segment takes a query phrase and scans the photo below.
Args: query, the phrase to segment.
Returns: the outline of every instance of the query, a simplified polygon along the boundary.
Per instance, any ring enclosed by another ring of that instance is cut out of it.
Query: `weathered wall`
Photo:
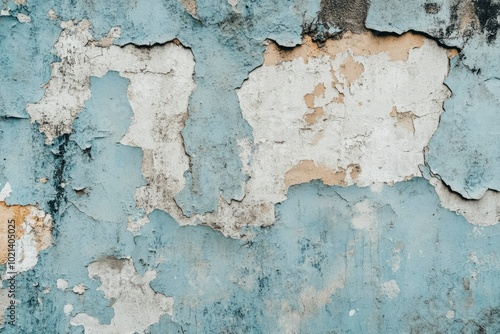
[[[0,332],[7,333],[500,333],[500,142],[500,5],[494,1],[292,0],[153,0],[71,1],[5,0],[0,14],[0,253]],[[15,261],[8,258],[14,252],[8,238],[15,240]]]

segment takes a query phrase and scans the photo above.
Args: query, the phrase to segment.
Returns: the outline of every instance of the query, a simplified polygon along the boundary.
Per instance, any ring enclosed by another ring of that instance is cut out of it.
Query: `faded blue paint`
[[[187,215],[216,210],[220,193],[226,201],[244,197],[242,185],[247,177],[241,170],[237,140],[252,137],[249,125],[243,120],[234,89],[240,86],[250,71],[262,64],[263,39],[270,38],[288,47],[300,42],[302,27],[313,19],[320,1],[239,1],[237,15],[226,1],[198,1],[197,18],[190,16],[178,1],[113,1],[33,1],[12,11],[30,15],[32,23],[19,23],[14,17],[0,17],[0,48],[11,52],[0,52],[0,138],[2,186],[8,180],[14,189],[8,204],[36,204],[54,216],[54,246],[41,252],[37,267],[18,276],[18,327],[3,327],[5,333],[82,333],[84,328],[71,326],[62,309],[67,302],[75,306],[70,316],[86,312],[104,324],[110,322],[114,313],[103,293],[95,290],[101,283],[88,278],[87,264],[106,257],[132,257],[137,270],[142,274],[148,269],[157,270],[158,277],[150,284],[155,291],[174,297],[174,322],[167,316],[150,328],[151,333],[176,332],[230,332],[261,333],[276,332],[282,316],[284,325],[294,321],[285,317],[295,311],[299,317],[297,332],[326,333],[429,332],[468,333],[500,331],[499,256],[500,226],[481,228],[471,226],[463,218],[442,208],[433,189],[424,178],[400,183],[377,194],[366,188],[325,187],[317,182],[290,188],[287,201],[277,206],[278,221],[271,228],[253,229],[254,238],[244,241],[229,239],[207,227],[180,227],[169,215],[155,210],[150,216],[151,221],[134,236],[126,228],[127,216],[141,214],[135,207],[134,190],[142,185],[140,149],[118,144],[130,124],[131,111],[126,94],[127,81],[114,72],[91,80],[92,97],[74,123],[74,134],[62,136],[49,146],[24,111],[26,103],[39,101],[50,73],[50,64],[55,58],[50,52],[60,30],[61,20],[89,18],[96,38],[104,36],[112,26],[122,26],[118,45],[162,43],[177,38],[192,50],[196,60],[195,79],[197,87],[190,98],[189,117],[183,132],[185,146],[193,167],[186,173],[187,185],[175,200]],[[477,197],[487,188],[498,189],[498,116],[498,55],[496,40],[479,34],[465,43],[459,34],[447,34],[446,28],[453,24],[453,6],[443,0],[435,14],[426,13],[424,1],[408,3],[372,0],[367,25],[381,31],[402,32],[411,29],[434,34],[450,45],[462,45],[465,56],[455,61],[447,83],[453,93],[427,155],[430,168],[464,196]],[[372,230],[355,230],[350,220],[358,215],[355,205],[361,201],[371,202],[376,222]],[[337,280],[338,288],[326,291],[326,303],[306,310],[299,294],[311,295],[313,290],[321,291]],[[56,282],[60,277],[68,281],[70,288],[82,282],[88,289],[83,296],[57,289]],[[401,292],[390,300],[380,290],[381,284],[395,279]],[[53,21],[45,18],[50,8],[60,17]],[[400,268],[393,271],[391,266],[400,256]],[[446,318],[446,311],[455,310],[455,319]],[[489,44],[481,45],[481,38],[488,38]],[[38,182],[44,176],[49,182]]]
[[[109,72],[101,79],[91,77],[91,84],[92,98],[86,102],[85,109],[74,122],[74,133],[70,138],[69,149],[72,155],[65,158],[67,162],[67,187],[71,187],[66,192],[68,201],[91,217],[98,221],[126,222],[128,215],[137,211],[134,196],[136,188],[145,184],[141,174],[142,156],[142,149],[119,144],[120,139],[124,136],[128,129],[132,114],[132,110],[127,98],[127,93],[128,80],[120,77],[117,72]]]
[[[469,198],[480,198],[488,188],[500,191],[500,146],[498,142],[500,135],[500,119],[498,111],[500,104],[500,89],[498,85],[499,79],[484,81],[471,71],[455,58],[452,62],[452,68],[445,83],[454,94],[444,104],[445,111],[441,116],[440,124],[429,144],[429,150],[426,157],[433,173],[440,175],[444,181],[454,190]]]
[[[226,238],[207,227],[181,227],[166,214],[156,211],[150,216],[151,222],[143,227],[140,236],[135,237],[135,246],[132,256],[140,274],[149,269],[157,270],[159,276],[150,284],[154,290],[175,298],[174,319],[187,333],[201,332],[260,333],[279,332],[280,316],[287,314],[281,308],[284,302],[301,315],[297,333],[379,333],[438,332],[455,333],[461,331],[474,333],[481,327],[492,333],[500,330],[500,282],[497,278],[500,267],[499,256],[500,226],[479,229],[469,224],[461,217],[442,208],[432,186],[425,180],[419,178],[390,187],[386,186],[380,194],[373,193],[367,188],[350,187],[346,188],[328,187],[316,182],[291,188],[286,201],[277,206],[278,220],[271,228],[254,230],[255,236],[251,241],[239,241]],[[344,286],[325,294],[331,301],[312,310],[304,309],[299,296],[308,288],[322,290],[334,281],[344,281]],[[350,220],[358,215],[354,205],[367,200],[373,206],[375,223],[372,230],[355,230]],[[391,301],[379,290],[382,283],[395,279],[401,292]],[[393,273],[391,262],[400,255],[400,268]],[[455,319],[445,318],[449,309],[455,310]],[[236,281],[249,285],[245,288],[237,285]],[[353,309],[357,312],[351,317],[348,312]]]
[[[367,27],[380,31],[400,33],[410,30],[425,32],[439,39],[445,44],[462,48],[459,59],[455,59],[446,82],[452,93],[452,97],[446,102],[439,126],[429,145],[429,153],[426,157],[427,162],[433,171],[439,175],[446,184],[466,198],[480,199],[487,189],[500,190],[500,147],[498,143],[500,136],[500,118],[497,113],[500,106],[500,85],[498,81],[500,77],[500,36],[498,32],[500,25],[496,20],[500,12],[500,5],[493,1],[471,1],[469,5],[465,2],[451,0],[431,2],[421,0],[408,2],[375,0],[371,2],[366,23]],[[468,16],[472,22],[463,22]],[[435,8],[429,12],[429,4]]]
[[[29,2],[28,7],[34,23],[22,26],[24,34],[33,34],[35,38],[26,41],[31,49],[43,45],[36,52],[36,61],[32,62],[29,56],[25,62],[13,57],[8,64],[28,70],[35,64],[47,72],[50,59],[50,49],[54,43],[54,26],[62,20],[80,20],[87,18],[92,24],[92,30],[95,38],[104,37],[112,26],[120,26],[123,34],[116,44],[123,45],[129,43],[144,45],[166,42],[176,38],[192,49],[196,60],[195,77],[197,87],[190,99],[190,116],[183,131],[186,152],[191,158],[192,169],[186,173],[186,186],[176,199],[186,215],[213,211],[217,208],[220,195],[227,201],[234,199],[240,200],[243,196],[243,185],[248,175],[243,174],[237,143],[238,139],[251,138],[251,129],[242,116],[235,90],[247,77],[249,72],[262,64],[263,40],[270,38],[283,45],[292,46],[300,43],[303,25],[312,21],[319,8],[319,0],[299,1],[284,1],[270,0],[252,4],[240,1],[237,7],[240,13],[233,12],[227,1],[197,0],[197,19],[188,14],[178,0],[162,1],[137,1],[132,5],[126,0],[79,2],[69,1],[59,1]],[[42,80],[34,85],[38,89],[36,97],[25,97],[20,101],[8,101],[23,111],[26,100],[33,102],[41,97],[40,85],[49,79],[44,75]],[[49,9],[53,9],[60,19],[52,22],[45,17]],[[9,88],[5,96],[12,95]]]
[[[21,118],[30,118],[25,110],[26,104],[32,102],[36,102],[42,98],[44,91],[43,85],[50,79],[50,63],[56,59],[50,52],[60,32],[60,28],[56,22],[50,21],[45,17],[47,13],[36,13],[29,13],[32,21],[31,23],[21,23],[13,16],[0,16],[0,116],[5,116]],[[10,14],[14,15],[19,11],[14,11]],[[14,5],[9,8],[16,8]],[[22,13],[26,11],[18,10]]]
[[[55,159],[50,150],[44,143],[45,138],[43,134],[39,133],[38,127],[30,123],[29,119],[17,118],[0,118],[0,151],[2,154],[2,159],[0,159],[0,183],[2,188],[8,181],[13,189],[13,193],[5,200],[9,204],[31,205],[40,204],[44,210],[48,210],[48,201],[56,196],[56,192],[53,186],[51,179],[55,172]],[[48,182],[44,183],[39,180],[44,177],[48,178]]]
[[[5,333],[65,333],[69,327],[69,318],[63,314],[63,306],[68,303],[74,304],[73,316],[82,311],[98,319],[102,323],[109,323],[113,316],[113,311],[109,306],[102,292],[96,291],[99,283],[89,278],[86,266],[93,261],[110,256],[120,258],[132,253],[134,244],[132,234],[126,230],[127,214],[133,214],[135,209],[134,190],[143,184],[141,171],[142,153],[140,149],[122,145],[118,142],[128,129],[132,112],[126,96],[128,81],[114,72],[109,72],[102,78],[91,78],[91,96],[74,125],[76,134],[63,137],[64,141],[53,145],[58,148],[55,179],[66,186],[56,185],[56,202],[52,206],[55,222],[53,234],[54,245],[41,253],[36,268],[17,276],[18,315],[17,327],[5,326]],[[70,291],[73,286],[81,283],[89,288],[82,297]],[[69,289],[64,292],[55,287],[58,278],[69,281]],[[40,159],[52,155],[46,145],[46,152],[41,154]],[[80,189],[84,185],[86,193],[78,194],[73,189]],[[50,288],[49,293],[42,293],[46,288]]]

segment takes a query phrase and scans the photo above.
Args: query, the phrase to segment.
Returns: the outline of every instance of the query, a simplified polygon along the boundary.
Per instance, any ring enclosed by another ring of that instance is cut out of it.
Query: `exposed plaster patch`
[[[391,300],[397,297],[400,292],[400,289],[397,283],[393,278],[392,280],[382,283],[382,284],[380,288],[382,294],[386,297]]]
[[[79,295],[83,295],[88,288],[84,285],[81,283],[76,285],[75,285],[72,290],[74,293]]]
[[[342,169],[334,171],[325,166],[320,164],[318,166],[313,160],[303,160],[287,171],[285,177],[285,184],[286,188],[296,184],[306,183],[317,178],[327,185],[332,185],[346,186],[346,178],[347,174],[350,174],[350,181],[354,182],[359,172],[359,166],[355,165],[348,165],[347,171]]]
[[[375,214],[376,214],[375,210],[369,201],[365,200],[357,203],[353,206],[357,214],[352,218],[352,225],[354,228],[359,230],[364,229],[369,229],[375,221]]]
[[[283,49],[273,42],[269,42],[265,54],[264,65],[271,66],[276,65],[282,62],[291,61],[297,58],[302,58],[306,64],[310,57],[331,56],[350,50],[353,55],[358,56],[365,56],[374,55],[380,53],[387,53],[391,60],[396,60],[407,61],[411,49],[422,47],[426,38],[421,35],[408,32],[399,36],[377,36],[371,32],[367,32],[363,34],[359,34],[345,33],[342,39],[335,40],[331,39],[327,40],[324,46],[320,47],[314,42],[310,36],[304,36],[301,45],[291,49]]]
[[[46,87],[45,95],[38,103],[28,104],[26,108],[32,120],[40,124],[40,131],[45,133],[47,142],[51,142],[58,136],[71,132],[73,122],[83,108],[85,101],[90,98],[90,76],[100,77],[110,70],[118,71],[122,77],[129,79],[133,92],[137,87],[157,87],[152,84],[161,85],[170,77],[178,73],[187,73],[193,87],[191,75],[194,64],[192,55],[190,51],[173,43],[155,46],[148,48],[138,48],[132,45],[121,47],[112,44],[115,38],[120,36],[120,28],[112,28],[107,36],[97,41],[93,39],[90,30],[91,25],[89,21],[83,20],[78,23],[67,21],[60,23],[63,30],[55,46],[56,51],[61,61],[52,63],[52,76]],[[156,96],[154,101],[150,101],[147,105],[156,104],[157,108],[164,107],[167,102],[172,99],[172,94],[162,94],[170,91],[164,90],[161,95],[165,99],[158,100]],[[131,96],[130,103],[136,110],[138,106]],[[185,95],[189,96],[192,89],[183,86],[186,90]],[[144,80],[153,80],[145,84]],[[136,89],[140,91],[148,88]]]
[[[70,315],[73,310],[73,305],[71,304],[66,304],[63,309],[63,310],[66,315]]]
[[[97,319],[81,312],[70,319],[72,325],[84,325],[86,333],[92,334],[94,333],[105,334],[145,332],[152,324],[159,322],[161,317],[166,314],[172,316],[173,304],[173,299],[156,292],[150,287],[150,282],[156,278],[156,273],[149,270],[145,272],[144,276],[140,276],[135,269],[131,259],[121,259],[108,258],[91,263],[88,267],[89,278],[98,279],[103,283],[97,290],[103,291],[106,299],[110,299],[110,304],[114,310],[114,316],[110,324],[100,324]]]
[[[67,281],[63,279],[57,279],[56,284],[57,288],[61,290],[65,290],[68,286],[68,281]]]
[[[439,198],[442,206],[447,209],[455,212],[463,216],[469,223],[480,226],[490,226],[500,223],[500,192],[489,190],[478,200],[470,200],[464,198],[455,192],[451,191],[442,181],[436,178],[432,177],[429,181],[434,187]]]
[[[38,260],[38,253],[52,245],[52,217],[41,210],[34,206],[6,205],[5,202],[0,202],[0,220],[5,223],[0,224],[0,245],[7,245],[8,236],[7,223],[8,220],[14,220],[16,228],[16,271],[21,272],[26,271],[34,267]],[[8,248],[3,246],[0,250],[0,264],[7,263]]]
[[[408,34],[401,37],[386,36],[378,38],[369,33],[359,36],[347,34],[344,40],[328,41],[321,49],[306,38],[303,45],[290,50],[281,50],[271,43],[267,49],[265,66],[253,71],[238,93],[244,117],[253,128],[254,148],[249,170],[251,176],[246,185],[246,196],[240,203],[262,203],[271,208],[284,199],[289,185],[321,178],[327,184],[345,185],[356,184],[366,186],[381,182],[393,183],[421,175],[418,166],[424,159],[423,150],[437,127],[444,100],[449,96],[449,91],[443,84],[448,68],[446,49],[439,47],[435,42],[416,35]],[[261,219],[271,225],[273,214]],[[394,117],[394,108],[398,109]]]
[[[52,9],[50,9],[47,14],[47,18],[51,20],[56,20],[58,17],[56,12]]]
[[[241,227],[250,225],[267,226],[274,222],[274,205],[285,199],[287,190],[290,185],[318,178],[329,184],[348,185],[356,183],[365,186],[380,182],[401,181],[420,174],[417,166],[423,162],[423,150],[437,125],[443,102],[450,93],[442,83],[447,73],[448,61],[445,49],[420,36],[409,34],[399,37],[377,37],[369,33],[361,36],[346,34],[346,40],[330,41],[324,49],[305,39],[305,45],[286,51],[277,48],[270,62],[269,55],[277,46],[269,44],[265,66],[254,71],[238,92],[243,115],[253,128],[255,142],[243,141],[239,143],[243,171],[251,176],[245,184],[245,196],[239,201],[226,202],[221,197],[217,211],[185,217],[173,199],[185,186],[184,172],[189,169],[189,161],[183,149],[180,131],[186,118],[189,93],[194,86],[188,71],[177,71],[175,79],[151,85],[154,79],[142,80],[136,87],[132,80],[129,89],[129,98],[134,111],[134,122],[122,143],[143,148],[143,174],[149,184],[136,191],[137,204],[148,214],[157,208],[167,212],[181,225],[206,224],[230,237],[242,237]],[[389,115],[395,106],[404,113],[415,115],[414,124],[415,133],[393,125],[397,122]],[[166,103],[156,100],[166,91],[175,91]],[[162,105],[168,105],[169,113],[165,113]]]
[[[359,78],[364,71],[364,67],[363,64],[357,61],[351,56],[350,55],[345,58],[343,63],[340,66],[338,71],[345,79],[347,83],[347,85],[352,85],[350,84]]]
[[[232,9],[234,12],[238,12],[237,8],[238,2],[238,0],[227,0],[227,2],[231,5]]]
[[[21,23],[31,23],[31,18],[28,16],[24,14],[20,13],[18,13],[16,17],[17,17],[17,20]]]
[[[7,183],[5,184],[0,192],[0,202],[5,202],[5,199],[11,194],[12,190],[11,186],[9,182],[5,182]]]
[[[143,217],[141,217],[137,219],[132,219],[134,218],[129,217],[127,228],[130,232],[135,232],[139,231],[141,227],[149,222],[149,220],[147,216]]]
[[[182,4],[186,10],[191,16],[196,17],[197,15],[197,5],[196,0],[180,0]]]

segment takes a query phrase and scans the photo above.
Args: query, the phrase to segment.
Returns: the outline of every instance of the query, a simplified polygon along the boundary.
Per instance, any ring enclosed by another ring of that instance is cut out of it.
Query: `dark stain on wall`
[[[369,4],[369,0],[321,0],[320,11],[317,18],[310,26],[305,29],[305,33],[311,35],[315,41],[322,42],[329,38],[341,38],[344,32],[362,33],[366,31],[365,24],[365,20],[367,15]]]
[[[495,41],[500,25],[497,18],[500,14],[500,3],[490,0],[474,0],[475,10],[477,16],[479,20],[480,26],[482,32],[487,34],[487,40],[489,44]]]

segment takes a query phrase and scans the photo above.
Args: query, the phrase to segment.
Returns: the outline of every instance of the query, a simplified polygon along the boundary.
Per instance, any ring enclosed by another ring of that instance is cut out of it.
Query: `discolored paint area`
[[[6,264],[8,260],[8,248],[7,248],[9,236],[7,222],[11,221],[14,228],[14,234],[16,241],[16,270],[20,272],[33,268],[37,261],[39,251],[43,250],[51,246],[52,242],[52,217],[35,207],[31,206],[17,206],[19,205],[7,206],[4,202],[0,202],[0,218],[3,223],[0,227],[0,243],[5,246],[0,250],[0,264]]]
[[[499,330],[495,311],[499,302],[497,273],[499,269],[497,243],[500,225],[488,228],[476,227],[440,206],[433,188],[421,177],[410,181],[397,183],[392,187],[384,186],[378,194],[369,189],[352,186],[346,188],[325,186],[317,182],[291,187],[286,201],[277,206],[278,219],[271,228],[257,230],[253,239],[246,241],[228,239],[210,229],[201,227],[181,227],[170,217],[157,211],[150,215],[151,221],[141,229],[133,255],[139,273],[154,267],[158,277],[151,284],[154,289],[174,298],[172,321],[181,326],[180,332],[225,332],[238,333],[261,332],[305,333],[381,333],[424,331],[458,332],[483,328],[489,333]]]
[[[437,126],[443,103],[448,96],[448,90],[443,84],[448,69],[446,52],[432,41],[409,35],[398,38],[379,38],[371,34],[361,35],[345,35],[343,39],[328,41],[322,49],[307,39],[303,45],[286,53],[278,52],[273,45],[267,51],[265,65],[251,73],[249,79],[238,92],[244,116],[253,128],[254,146],[248,168],[251,177],[247,183],[247,195],[240,204],[267,206],[271,208],[270,212],[263,212],[262,219],[268,226],[274,221],[273,205],[285,199],[289,185],[321,178],[326,184],[373,186],[400,181],[420,175],[419,165],[424,163],[423,149],[427,145]],[[410,125],[398,115],[413,114]]]
[[[498,118],[498,5],[492,1],[305,1],[187,0],[147,1],[66,1],[10,0],[0,4],[0,179],[0,333],[495,333],[500,331],[499,257],[500,225]],[[17,223],[16,297],[10,297],[5,264],[6,222],[13,217]],[[16,324],[9,323],[9,305],[16,301]]]
[[[498,144],[500,119],[497,115],[500,103],[498,78],[500,74],[499,62],[500,50],[498,40],[500,6],[493,1],[445,1],[433,3],[421,1],[414,1],[401,4],[395,1],[372,1],[366,22],[367,27],[381,31],[400,33],[410,30],[424,32],[435,37],[448,46],[455,46],[461,49],[458,59],[455,59],[446,83],[453,94],[444,106],[445,112],[437,132],[430,143],[427,161],[433,172],[438,175],[452,190],[469,199],[481,199],[488,189],[500,191],[500,180],[498,176],[500,163],[500,152]]]

